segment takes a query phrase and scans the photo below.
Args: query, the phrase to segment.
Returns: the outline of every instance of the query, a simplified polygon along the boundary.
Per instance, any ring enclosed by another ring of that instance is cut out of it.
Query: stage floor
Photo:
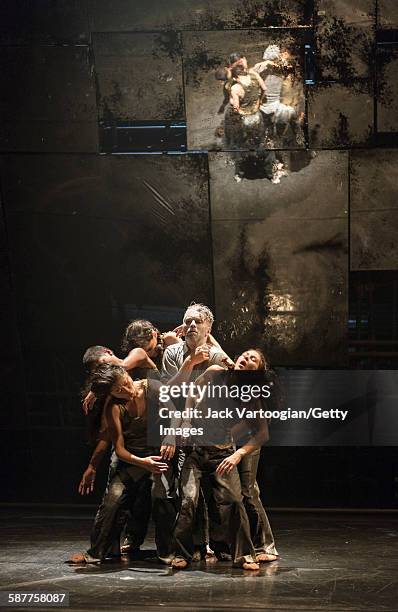
[[[145,544],[147,559],[109,562],[101,566],[72,567],[64,563],[72,553],[84,550],[87,546],[92,514],[86,511],[13,509],[8,508],[1,511],[1,538],[0,589],[22,592],[50,591],[70,593],[70,608],[77,610],[124,610],[132,608],[174,610],[245,610],[344,611],[367,610],[396,612],[398,608],[398,515],[359,515],[284,513],[269,514],[281,560],[263,565],[258,573],[244,572],[224,562],[202,562],[193,564],[189,570],[177,572],[158,564],[153,555],[154,543],[150,537]]]

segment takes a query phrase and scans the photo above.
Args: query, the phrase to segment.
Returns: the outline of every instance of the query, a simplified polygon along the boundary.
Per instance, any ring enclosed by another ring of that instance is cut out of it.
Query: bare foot
[[[254,562],[244,562],[242,566],[243,569],[246,570],[256,571],[260,569],[259,564]]]
[[[265,553],[261,553],[256,555],[256,561],[260,563],[270,562],[274,561],[278,559],[278,555]]]
[[[158,557],[158,560],[162,563],[166,565],[172,566],[173,557]]]
[[[68,561],[68,563],[73,564],[83,564],[87,562],[83,553],[75,553]]]
[[[174,558],[171,563],[171,566],[175,569],[185,569],[188,565],[188,561],[182,558]]]
[[[215,556],[215,554],[213,550],[212,550],[208,544],[206,546],[206,558],[210,558]]]
[[[134,547],[133,545],[129,544],[124,544],[120,546],[120,551],[122,555],[126,555],[137,556],[141,553],[140,548]]]
[[[219,561],[218,560],[216,556],[206,556],[205,562],[209,565],[214,564],[215,564]]]

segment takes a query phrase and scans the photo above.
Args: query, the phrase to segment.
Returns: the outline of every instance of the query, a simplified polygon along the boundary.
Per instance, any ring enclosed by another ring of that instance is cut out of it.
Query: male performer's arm
[[[261,76],[257,72],[253,71],[251,73],[257,80],[262,90],[263,94],[265,94],[266,90],[266,86],[264,81]]]
[[[275,64],[273,61],[269,60],[265,60],[261,62],[255,64],[253,68],[253,71],[259,74],[263,73],[269,66],[274,66]]]
[[[156,474],[162,473],[168,469],[167,463],[161,462],[162,456],[150,456],[143,458],[137,456],[129,452],[124,445],[124,438],[120,418],[120,410],[118,404],[109,404],[106,409],[106,415],[108,426],[112,441],[114,445],[117,456],[123,461],[130,464],[136,465]]]

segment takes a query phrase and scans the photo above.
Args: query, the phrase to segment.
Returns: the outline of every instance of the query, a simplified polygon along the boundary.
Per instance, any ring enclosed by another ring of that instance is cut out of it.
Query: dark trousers
[[[257,472],[260,455],[260,449],[251,454],[244,456],[238,466],[244,505],[246,510],[250,525],[250,531],[253,545],[257,554],[261,553],[278,554],[275,547],[274,539],[267,515],[261,501],[259,488],[256,479]]]
[[[195,515],[195,519],[193,527],[193,534],[195,549],[200,550],[205,554],[206,550],[206,546],[209,542],[209,521],[206,497],[201,486],[200,490],[198,504]],[[176,454],[177,458],[177,469],[178,481],[180,481],[182,469],[188,454],[192,453],[192,447],[184,448],[179,447]]]
[[[207,477],[210,484],[219,522],[226,534],[229,542],[234,565],[241,565],[246,561],[250,562],[254,560],[255,552],[250,537],[250,527],[242,499],[240,480],[236,467],[227,475],[219,476],[216,472],[217,467],[223,459],[232,453],[234,449],[218,449],[214,447],[195,448],[186,458],[181,472],[180,487],[180,509],[177,519],[175,531],[176,555],[190,561],[194,551],[194,543],[193,530],[200,492],[200,488],[202,477]]]
[[[123,521],[122,538],[123,545],[127,545],[132,549],[139,549],[144,542],[146,537],[152,509],[152,498],[151,493],[152,487],[152,483],[151,479],[142,479],[142,483],[135,495],[128,499],[128,510]]]
[[[122,530],[115,530],[117,534],[113,543],[111,551],[112,556],[120,556],[120,550],[121,536],[124,545],[128,545],[132,549],[138,549],[144,543],[148,528],[152,507],[151,496],[152,482],[150,478],[143,478],[140,482],[135,490],[126,489],[127,497],[125,507],[118,515],[118,520]],[[106,494],[119,465],[119,459],[113,450],[108,473],[107,486],[104,494]],[[99,528],[99,524],[103,519],[104,513],[101,505],[94,520],[93,533],[97,532]]]
[[[174,553],[173,532],[177,510],[174,464],[170,465],[168,472],[154,476],[151,483],[151,475],[148,471],[136,466],[120,463],[116,469],[96,516],[91,535],[91,545],[87,553],[88,560],[92,561],[97,560],[101,561],[111,554],[114,542],[119,539],[125,522],[126,512],[134,499],[139,504],[140,495],[148,486],[152,486],[152,513],[155,524],[155,538],[159,558],[167,558]],[[142,532],[140,537],[146,537]]]

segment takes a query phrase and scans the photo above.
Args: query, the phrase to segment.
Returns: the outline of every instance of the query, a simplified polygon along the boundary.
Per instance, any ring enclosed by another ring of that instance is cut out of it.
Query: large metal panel
[[[398,45],[386,45],[384,46],[379,46],[377,50],[377,64],[378,68],[377,83],[377,131],[383,133],[398,132]]]
[[[279,30],[262,31],[250,30],[227,32],[191,32],[183,34],[185,87],[188,136],[188,148],[214,150],[246,149],[262,147],[273,148],[304,148],[304,139],[301,127],[295,129],[286,123],[276,125],[277,111],[259,112],[248,117],[247,128],[238,114],[232,112],[227,95],[224,102],[224,82],[216,79],[216,69],[227,66],[230,53],[236,52],[245,54],[250,68],[262,61],[264,51],[272,45],[277,45],[281,52],[277,59],[281,61],[283,52],[290,55],[287,61],[289,68],[284,72],[278,72],[276,77],[270,68],[270,77],[280,80],[281,88],[278,97],[277,103],[284,103],[302,117],[305,109],[303,82],[304,35],[300,30]],[[266,76],[262,73],[269,91],[270,86]]]
[[[277,185],[264,178],[235,180],[235,165],[243,155],[239,153],[215,153],[210,155],[211,196],[216,300],[220,339],[232,353],[256,345],[264,347],[272,362],[279,365],[316,365],[331,366],[345,363],[345,338],[346,334],[348,257],[347,249],[348,162],[346,153],[323,151],[309,157],[305,152],[290,153],[290,157],[303,157],[299,166],[296,160],[290,160],[291,169],[296,164],[296,171],[289,170]]]
[[[378,27],[383,29],[398,28],[398,5],[396,0],[378,0]]]
[[[34,43],[49,44],[83,44],[89,42],[89,25],[87,0],[3,0],[0,4],[0,44],[30,44]]]
[[[327,80],[337,80],[341,83],[350,84],[354,78],[369,78],[373,62],[368,62],[374,54],[375,8],[375,0],[315,0],[315,39],[316,43],[318,79]]]
[[[207,160],[202,156],[42,156],[8,156],[2,163],[5,204],[17,293],[21,329],[27,345],[34,351],[67,349],[80,351],[89,344],[109,344],[117,350],[124,326],[130,317],[150,318],[162,328],[179,323],[182,310],[193,299],[213,304],[213,288],[209,217]]]
[[[314,0],[315,14],[317,18],[325,18],[328,20],[340,20],[348,25],[372,26],[374,25],[376,6],[376,0]]]
[[[93,31],[98,32],[111,31],[116,32],[125,31],[207,29],[214,29],[256,27],[291,27],[311,24],[312,12],[307,0],[265,0],[261,2],[254,0],[222,0],[169,0],[152,0],[149,7],[145,0],[114,0],[110,2],[106,0],[90,0],[90,13]]]
[[[334,83],[319,85],[311,89],[308,98],[308,118],[310,147],[333,148],[347,147],[369,143],[372,138],[374,127],[374,102],[373,93],[369,82],[354,82],[350,86]]]
[[[95,93],[95,85],[88,47],[83,46],[69,47],[17,47],[1,47],[0,52],[0,63],[3,79],[7,84],[0,103],[0,151],[97,151],[97,115]]]
[[[16,306],[16,298],[10,266],[7,233],[4,218],[3,205],[0,201],[0,330],[2,349],[0,360],[0,383],[2,391],[2,397],[3,409],[0,415],[0,426],[4,428],[12,426],[23,427],[26,423],[26,411],[25,374],[22,357],[21,346],[21,338],[19,333]],[[13,407],[18,405],[18,411]]]
[[[181,48],[179,35],[175,33],[143,34],[104,34],[94,34],[93,39],[98,90],[99,115],[101,120],[180,120],[184,118]]]
[[[351,270],[398,270],[398,248],[396,239],[398,230],[398,150],[381,150],[353,152],[351,163],[351,179],[350,183],[351,197],[350,232]]]

